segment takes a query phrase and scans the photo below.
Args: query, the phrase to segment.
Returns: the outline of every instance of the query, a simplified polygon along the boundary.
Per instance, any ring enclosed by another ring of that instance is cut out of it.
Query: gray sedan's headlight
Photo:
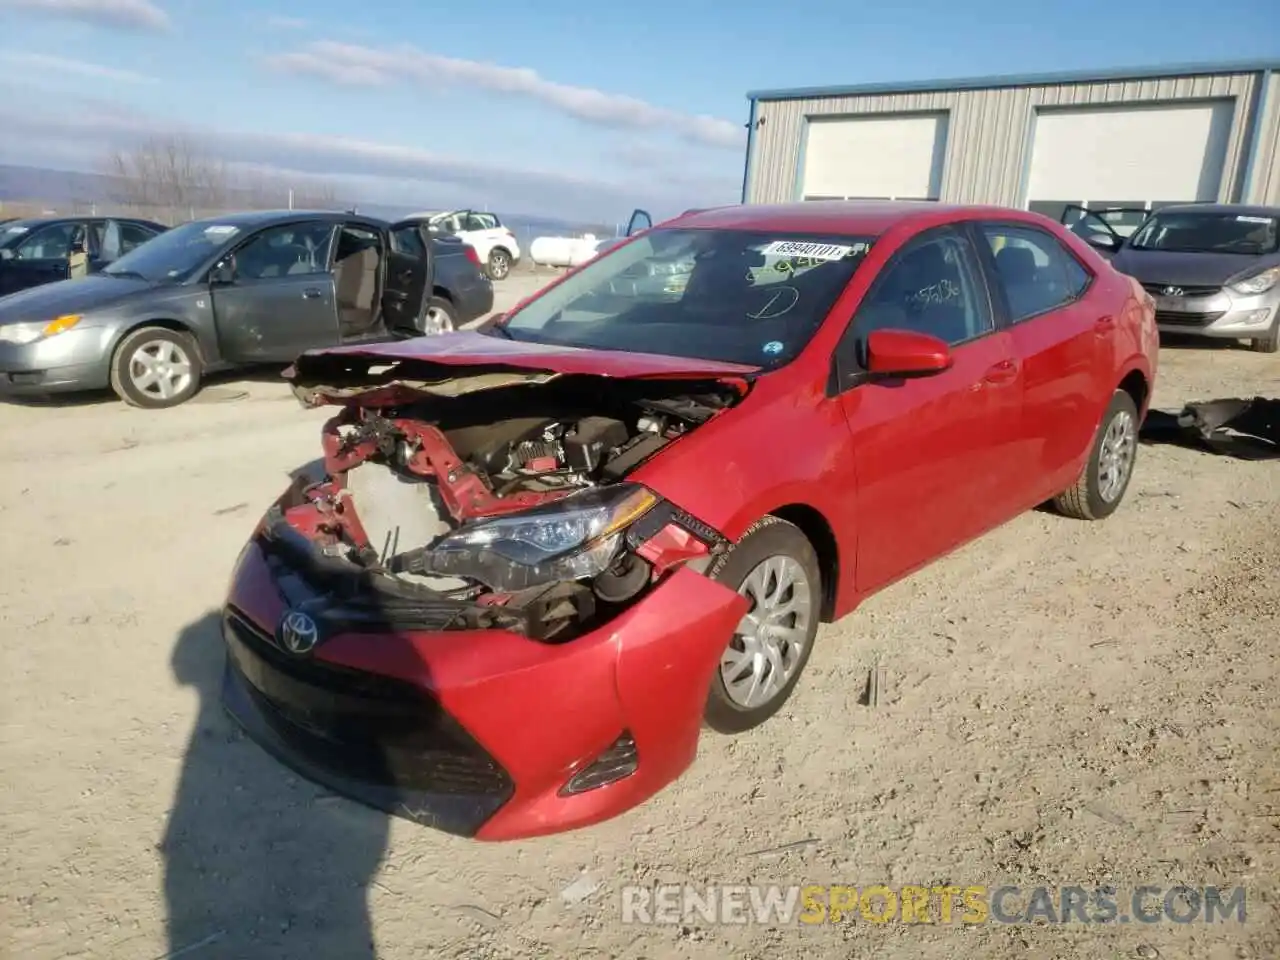
[[[1280,267],[1272,267],[1239,281],[1230,284],[1231,289],[1239,293],[1247,295],[1258,295],[1270,291],[1280,280]]]
[[[658,502],[658,497],[646,488],[630,483],[586,490],[543,507],[465,525],[424,551],[422,563],[425,573],[473,579],[499,591],[516,591],[549,583],[593,578],[608,569],[618,554],[624,530]]]
[[[83,317],[78,314],[67,314],[46,322],[21,322],[0,325],[0,341],[23,345],[64,332],[79,323]]]

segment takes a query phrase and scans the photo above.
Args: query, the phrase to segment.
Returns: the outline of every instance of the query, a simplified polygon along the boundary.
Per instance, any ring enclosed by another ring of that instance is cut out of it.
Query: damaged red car
[[[1100,520],[1118,508],[1133,473],[1138,431],[1156,375],[1157,334],[1150,297],[1050,220],[1023,211],[916,204],[815,203],[698,210],[639,234],[547,287],[485,331],[305,353],[286,374],[303,403],[335,408],[321,435],[323,458],[269,509],[237,562],[225,611],[225,705],[251,736],[303,775],[375,807],[451,832],[493,841],[551,833],[604,820],[649,798],[692,764],[703,724],[729,734],[762,724],[789,699],[813,650],[820,623],[845,617],[865,598],[1018,514],[1049,500],[1071,517]]]

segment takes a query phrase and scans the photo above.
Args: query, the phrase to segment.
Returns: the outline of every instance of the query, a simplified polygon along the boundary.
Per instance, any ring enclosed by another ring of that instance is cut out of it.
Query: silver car
[[[1280,350],[1280,208],[1199,203],[1165,206],[1147,216],[1127,238],[1116,228],[1131,211],[1118,209],[1088,210],[1071,206],[1063,218],[1078,235],[1110,257],[1113,267],[1137,279],[1155,300],[1157,324],[1161,332],[1250,341],[1253,350],[1270,354]]]

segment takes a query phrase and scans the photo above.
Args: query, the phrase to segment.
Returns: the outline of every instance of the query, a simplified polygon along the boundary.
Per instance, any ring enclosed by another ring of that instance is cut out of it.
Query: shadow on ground
[[[219,616],[212,612],[182,630],[173,651],[172,666],[177,682],[194,688],[200,702],[162,846],[170,957],[198,960],[209,958],[304,958],[310,960],[372,960],[375,956],[366,892],[386,847],[389,823],[384,815],[335,797],[295,776],[243,735],[222,709],[220,696],[224,659]]]

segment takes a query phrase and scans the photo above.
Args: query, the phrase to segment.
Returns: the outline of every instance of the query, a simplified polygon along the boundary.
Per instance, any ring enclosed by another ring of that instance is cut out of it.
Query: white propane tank
[[[578,266],[595,256],[596,248],[600,241],[594,234],[588,234],[582,237],[537,237],[531,243],[529,249],[529,257],[535,264],[563,268]]]

